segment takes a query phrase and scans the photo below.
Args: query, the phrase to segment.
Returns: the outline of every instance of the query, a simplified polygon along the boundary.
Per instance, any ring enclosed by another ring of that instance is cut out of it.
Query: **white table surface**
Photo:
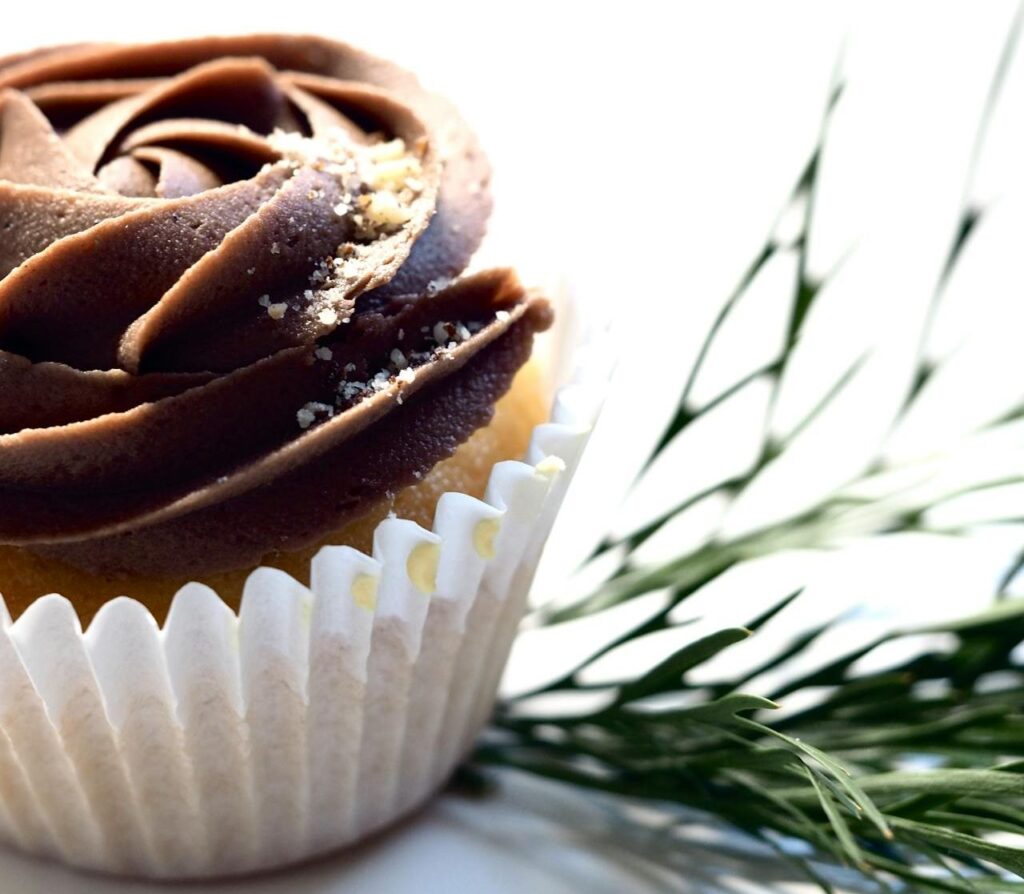
[[[746,840],[721,833],[698,822],[673,837],[663,828],[627,832],[607,806],[566,789],[523,779],[507,778],[496,795],[481,797],[445,794],[402,825],[345,854],[259,877],[212,883],[187,883],[171,886],[141,881],[116,881],[80,873],[0,849],[0,889],[6,894],[64,894],[161,894],[173,889],[189,894],[421,894],[525,892],[532,894],[614,894],[675,891],[681,894],[744,894],[771,889],[796,894],[810,894],[815,890],[785,865]]]

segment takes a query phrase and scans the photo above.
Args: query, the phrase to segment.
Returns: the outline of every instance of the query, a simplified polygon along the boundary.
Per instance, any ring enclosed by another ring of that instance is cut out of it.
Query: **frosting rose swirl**
[[[270,551],[305,547],[358,514],[387,491],[414,481],[485,423],[550,316],[546,303],[528,295],[509,270],[494,270],[458,279],[481,240],[490,207],[487,163],[474,137],[453,109],[396,66],[335,42],[309,37],[255,36],[132,46],[91,45],[46,49],[0,61],[0,542],[56,555],[91,569],[161,574],[218,571],[254,564]]]

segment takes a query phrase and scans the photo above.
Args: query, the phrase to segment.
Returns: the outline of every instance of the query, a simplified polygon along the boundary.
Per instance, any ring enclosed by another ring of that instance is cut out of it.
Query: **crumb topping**
[[[402,139],[380,140],[366,145],[354,143],[342,129],[332,128],[315,138],[292,132],[275,130],[268,139],[271,145],[293,169],[305,166],[328,174],[337,180],[344,195],[333,207],[333,212],[352,223],[352,239],[339,246],[334,256],[320,259],[309,279],[311,289],[305,296],[309,317],[327,328],[338,324],[338,303],[365,279],[365,262],[371,258],[379,242],[397,234],[421,211],[420,203],[428,203],[422,160],[427,145],[421,141],[410,147]],[[270,249],[272,254],[280,254],[281,246],[275,242]],[[310,195],[311,201],[323,195]]]
[[[330,418],[334,416],[335,408],[327,404],[319,402],[309,402],[297,411],[296,416],[299,427],[304,430],[308,428],[319,418]]]
[[[389,352],[387,364],[370,375],[357,377],[358,367],[351,361],[339,368],[340,380],[336,386],[333,406],[319,402],[309,402],[298,411],[297,420],[300,428],[304,430],[354,405],[366,397],[379,393],[397,384],[396,402],[400,405],[404,403],[403,388],[416,380],[418,367],[441,359],[452,359],[454,349],[461,343],[471,338],[488,324],[483,321],[439,321],[432,326],[421,326],[422,347],[406,351],[396,347]],[[314,350],[314,357],[324,361],[330,361],[335,353],[329,348],[322,346]],[[511,316],[508,311],[497,311],[494,318],[506,323]],[[398,339],[402,340],[407,332],[403,329],[398,329]]]

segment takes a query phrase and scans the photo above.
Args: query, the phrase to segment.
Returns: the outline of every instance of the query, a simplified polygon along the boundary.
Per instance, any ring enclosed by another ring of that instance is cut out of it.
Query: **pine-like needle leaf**
[[[844,618],[791,632],[790,639],[730,677],[709,676],[716,656],[738,654],[770,624],[776,628],[804,591],[797,588],[744,625],[702,633],[631,678],[594,683],[587,673],[611,652],[655,634],[687,631],[673,610],[738,565],[782,550],[830,548],[852,536],[929,529],[928,512],[937,502],[1024,481],[1024,476],[982,469],[976,478],[936,490],[942,458],[922,468],[891,466],[881,453],[861,477],[800,514],[733,538],[717,532],[695,549],[650,565],[637,559],[637,551],[675,519],[715,494],[733,500],[830,407],[861,370],[866,354],[839,376],[785,436],[772,435],[771,419],[783,379],[825,282],[809,278],[807,257],[829,124],[841,100],[839,87],[831,91],[818,145],[793,190],[790,204],[803,218],[796,239],[769,237],[713,320],[685,380],[677,409],[654,447],[642,475],[699,421],[759,381],[770,383],[769,409],[756,461],[747,470],[695,493],[676,494],[675,507],[630,531],[607,536],[594,554],[621,556],[616,568],[585,600],[548,606],[539,613],[540,623],[564,623],[658,591],[668,594],[659,611],[624,630],[556,680],[500,705],[491,729],[474,754],[478,767],[502,767],[654,806],[670,820],[678,812],[698,810],[766,843],[825,891],[833,889],[820,861],[849,864],[880,890],[923,892],[1024,892],[1024,600],[1008,598],[1007,590],[1024,566],[1024,547],[985,611],[946,623],[874,637],[807,670],[805,658]],[[695,384],[726,323],[766,265],[781,251],[796,251],[798,269],[781,353],[695,406]],[[971,179],[1024,19],[1018,8],[982,114],[958,223],[922,334],[917,367],[901,413],[910,413],[942,365],[927,358],[926,343],[935,306],[986,210],[971,203]],[[861,660],[880,649],[924,635],[939,635],[944,647],[926,647],[886,669],[865,672]],[[533,698],[600,695],[599,706],[586,712],[536,708]],[[974,436],[978,439],[1001,432],[1024,417],[1024,399]],[[768,677],[784,680],[761,692],[747,692]],[[972,530],[967,526],[946,531],[964,537]]]

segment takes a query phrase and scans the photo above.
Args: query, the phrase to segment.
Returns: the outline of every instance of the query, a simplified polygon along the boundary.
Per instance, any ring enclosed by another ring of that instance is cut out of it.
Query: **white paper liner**
[[[598,408],[605,379],[584,366],[556,398],[551,421],[535,428],[526,460],[495,465],[483,501],[455,492],[441,496],[432,533],[400,518],[381,521],[375,532],[372,558],[347,547],[325,547],[313,560],[310,589],[276,569],[258,568],[249,576],[237,616],[209,587],[190,583],[177,594],[162,630],[144,606],[124,597],[105,604],[84,635],[70,601],[55,595],[39,599],[13,624],[0,601],[0,839],[27,851],[109,874],[185,878],[245,873],[291,863],[352,843],[416,807],[446,780],[487,720],[543,545]]]

